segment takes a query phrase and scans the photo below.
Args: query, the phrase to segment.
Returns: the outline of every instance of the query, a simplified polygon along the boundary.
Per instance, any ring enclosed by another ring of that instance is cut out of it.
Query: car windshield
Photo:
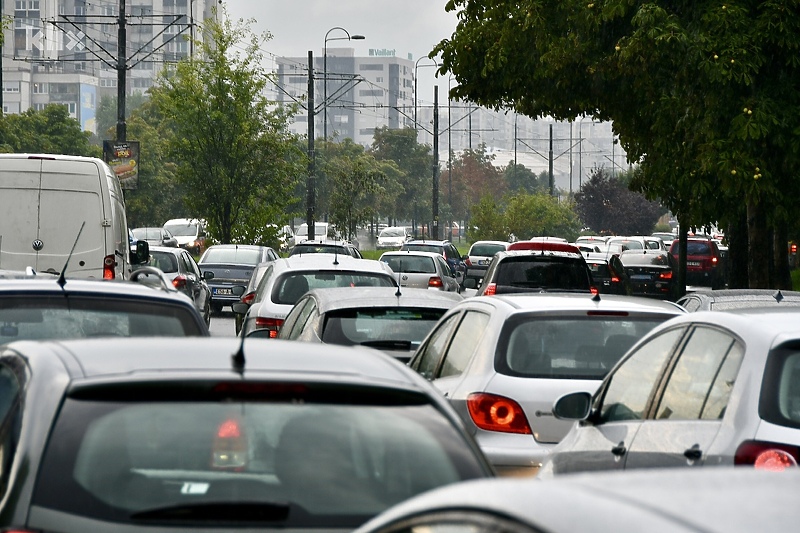
[[[384,255],[381,260],[389,265],[394,272],[413,273],[436,273],[435,264],[433,258],[428,256],[400,255]]]
[[[89,518],[141,525],[172,523],[212,524],[216,528],[229,529],[246,523],[291,528],[335,527],[352,529],[383,510],[424,490],[482,475],[475,458],[464,454],[460,437],[441,413],[420,397],[348,388],[344,390],[291,384],[258,384],[245,382],[250,399],[231,395],[237,384],[223,383],[204,389],[219,398],[207,399],[204,391],[192,391],[182,382],[183,397],[152,398],[153,392],[139,392],[113,402],[94,398],[66,399],[50,439],[59,445],[48,446],[40,468],[33,505]]]
[[[107,336],[131,337],[148,336],[198,336],[204,334],[191,309],[166,303],[162,301],[150,303],[146,301],[116,298],[112,295],[100,293],[93,297],[71,295],[67,298],[61,295],[48,296],[0,297],[0,344],[21,340],[67,339]]]
[[[467,255],[471,256],[492,257],[498,252],[506,249],[506,246],[501,244],[474,244]]]
[[[379,237],[405,237],[406,233],[404,229],[400,228],[386,228],[380,232]]]
[[[198,236],[198,226],[195,224],[173,224],[164,226],[173,236]]]
[[[166,273],[174,273],[178,272],[178,263],[177,258],[174,254],[167,252],[152,251],[148,265],[158,268]]]
[[[260,250],[250,248],[236,247],[224,247],[220,248],[210,248],[202,258],[203,264],[222,264],[245,265],[257,265],[261,260],[262,254]]]
[[[495,364],[499,373],[521,377],[563,379],[601,379],[631,346],[652,329],[671,316],[636,318],[627,316],[567,317],[556,317],[544,318],[534,315],[527,315],[508,322],[504,328],[497,350]]]
[[[414,350],[445,312],[445,309],[416,308],[373,308],[363,307],[356,309],[337,310],[327,313],[322,338],[325,343],[345,345],[367,344],[380,345],[375,341],[404,341],[410,344],[404,348]]]
[[[294,305],[301,296],[311,289],[339,287],[392,287],[396,285],[389,274],[374,273],[353,271],[304,271],[300,272],[292,271],[276,279],[271,295],[271,299],[274,303]]]

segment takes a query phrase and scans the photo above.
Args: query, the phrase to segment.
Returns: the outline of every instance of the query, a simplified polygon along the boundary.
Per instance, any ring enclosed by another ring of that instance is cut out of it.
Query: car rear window
[[[321,244],[300,244],[293,247],[288,256],[300,255],[303,254],[320,253],[337,254],[350,255],[346,247],[342,246]]]
[[[400,248],[405,251],[417,251],[430,252],[442,254],[443,252],[442,246],[438,245],[412,244],[405,244]]]
[[[294,305],[301,296],[310,290],[320,288],[345,287],[395,287],[395,282],[389,274],[373,273],[353,271],[290,271],[276,279],[271,295],[271,299],[274,303]]]
[[[149,266],[153,266],[161,270],[166,273],[173,273],[178,272],[178,265],[177,258],[173,253],[165,252],[151,251],[151,258],[148,263]]]
[[[635,265],[642,266],[669,266],[670,264],[668,254],[664,253],[623,253],[620,258],[624,266],[631,266]]]
[[[587,292],[590,288],[589,270],[584,260],[558,256],[544,255],[527,255],[505,258],[497,267],[495,277],[491,281],[497,284],[497,293],[503,292],[503,287],[523,289],[576,290]]]
[[[94,337],[186,336],[200,336],[208,335],[199,316],[191,305],[183,306],[172,304],[167,301],[148,301],[116,298],[112,295],[99,293],[94,297],[70,295],[68,299],[61,296],[0,297],[0,344],[21,340],[66,339]]]
[[[704,242],[687,242],[687,255],[710,255],[711,253],[710,247],[708,243]]]
[[[238,248],[210,248],[202,258],[202,263],[215,264],[230,264],[255,265],[259,263],[261,258],[261,251],[252,249]]]
[[[410,350],[416,349],[424,338],[445,312],[445,309],[418,308],[373,308],[364,307],[356,309],[339,310],[327,313],[322,336],[323,342],[344,345],[369,345],[381,348],[394,348]]]
[[[356,389],[313,391],[302,385],[260,385],[247,382],[250,398],[230,397],[210,399],[185,393],[184,399],[151,397],[153,393],[132,395],[137,401],[68,398],[59,414],[42,462],[33,498],[33,505],[89,518],[138,525],[187,525],[226,528],[243,525],[284,528],[315,527],[353,528],[390,506],[426,490],[446,484],[483,476],[480,464],[450,422],[432,406],[416,398],[383,400],[379,392],[371,393],[367,404]],[[272,388],[289,392],[271,394]]]
[[[759,414],[764,420],[777,425],[800,429],[800,342],[794,341],[789,344],[778,348],[771,352],[768,359],[763,380],[759,405]]]
[[[495,255],[497,252],[505,250],[507,246],[500,244],[474,244],[470,249],[468,253],[469,256],[491,257]]]
[[[653,328],[672,316],[631,317],[624,313],[609,315],[543,317],[539,315],[525,315],[513,318],[504,327],[496,352],[495,365],[499,373],[520,377],[562,379],[602,379],[628,349]]]
[[[610,269],[608,265],[604,263],[588,263],[587,261],[587,265],[591,272],[593,277],[598,278],[611,278],[612,276]]]
[[[391,256],[383,256],[381,260],[389,265],[394,272],[417,273],[436,273],[435,262],[432,257],[405,255],[393,255]]]

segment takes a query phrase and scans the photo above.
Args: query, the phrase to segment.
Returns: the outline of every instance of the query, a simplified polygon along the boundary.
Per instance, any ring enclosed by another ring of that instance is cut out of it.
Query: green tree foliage
[[[500,199],[506,192],[506,182],[502,179],[501,172],[493,165],[494,155],[487,153],[485,144],[481,144],[476,150],[464,150],[453,159],[452,166],[452,186],[453,196],[451,204],[452,215],[459,220],[465,220],[471,218],[470,207],[480,202],[481,198],[490,194]],[[443,183],[440,178],[440,189]]]
[[[195,43],[195,57],[178,63],[174,70],[168,71],[151,91],[151,97],[173,133],[168,139],[168,155],[176,164],[176,178],[185,187],[186,203],[195,216],[208,219],[211,236],[220,242],[263,242],[274,238],[275,228],[287,222],[292,214],[288,208],[295,200],[293,193],[297,179],[305,174],[306,161],[295,136],[290,133],[287,124],[293,110],[276,106],[264,96],[271,77],[262,68],[260,47],[269,36],[253,36],[246,21],[231,22],[222,11],[218,21],[208,20],[203,29],[204,41]]]
[[[583,115],[612,121],[627,155],[642,167],[632,186],[671,209],[685,225],[702,225],[740,213],[739,205],[747,205],[751,286],[766,287],[769,257],[767,227],[781,229],[791,218],[800,183],[794,176],[800,156],[800,136],[796,135],[800,116],[800,60],[800,6],[797,2],[736,0],[721,2],[714,0],[668,2],[624,0],[587,1],[583,0],[501,0],[490,2],[475,0],[449,0],[446,9],[458,11],[459,24],[452,37],[439,43],[431,54],[442,54],[440,72],[452,72],[458,83],[449,96],[495,107],[512,108],[531,117],[548,115],[567,120]]]
[[[470,225],[467,232],[468,239],[472,241],[481,240],[497,240],[504,241],[508,239],[510,232],[506,224],[504,209],[505,205],[498,203],[498,199],[494,196],[490,194],[481,198],[479,202],[471,207],[472,216],[470,220]]]
[[[512,161],[510,161],[503,171],[503,176],[505,180],[508,191],[512,193],[520,192],[528,194],[549,192],[549,186],[547,181],[542,182],[540,178],[531,170],[521,164],[516,164]]]
[[[0,120],[0,151],[4,152],[29,153],[43,153],[102,157],[102,150],[89,142],[91,134],[82,130],[78,121],[70,117],[66,107],[58,104],[51,104],[39,111],[30,109],[20,114],[14,114],[4,115]]]
[[[581,189],[575,196],[576,210],[584,224],[599,234],[630,235],[650,234],[658,220],[666,211],[660,204],[647,200],[642,194],[629,190],[625,185],[625,176],[614,177],[605,169],[601,168],[595,170]]]
[[[104,95],[99,100],[97,105],[96,114],[97,131],[100,139],[116,139],[117,109],[117,96]],[[126,117],[130,118],[136,110],[140,108],[148,99],[147,95],[138,93],[134,93],[126,96]],[[130,134],[126,136],[130,137]]]
[[[391,190],[398,193],[387,198],[393,205],[381,205],[381,214],[397,219],[427,218],[431,215],[432,178],[432,154],[430,146],[417,143],[417,131],[411,128],[397,129],[382,127],[375,130],[370,152],[377,161],[393,161],[396,165],[397,171],[387,172],[387,176],[395,178]]]
[[[572,204],[567,202],[562,203],[556,198],[547,194],[537,193],[539,194],[517,194],[508,199],[505,214],[506,225],[511,233],[521,239],[527,239],[539,236],[552,236],[565,238],[572,241],[578,236],[581,226],[580,222]]]

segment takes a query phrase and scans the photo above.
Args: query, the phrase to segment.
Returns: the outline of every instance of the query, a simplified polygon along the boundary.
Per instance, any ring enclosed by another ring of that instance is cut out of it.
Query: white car
[[[376,260],[358,259],[348,256],[321,253],[301,255],[276,260],[265,270],[249,309],[245,303],[237,303],[233,305],[233,312],[244,315],[240,334],[245,337],[256,332],[260,336],[275,338],[287,315],[294,305],[308,290],[318,288],[368,286],[396,287],[395,275],[386,264]]]
[[[388,227],[381,230],[378,236],[376,245],[377,249],[399,249],[402,245],[404,243],[411,239],[411,236],[406,227]]]

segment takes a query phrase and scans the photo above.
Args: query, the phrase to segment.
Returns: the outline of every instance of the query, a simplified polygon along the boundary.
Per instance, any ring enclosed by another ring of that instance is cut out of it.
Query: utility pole
[[[452,218],[453,211],[452,200],[452,123],[452,119],[451,121],[452,114],[450,94],[448,86],[448,203],[450,216],[448,222],[448,226],[449,240],[452,240],[452,225],[453,227]],[[459,243],[460,241],[460,232],[459,234]]]
[[[313,51],[308,51],[308,67],[309,71],[308,78],[308,166],[307,189],[307,209],[306,220],[308,231],[308,238],[313,240],[315,237],[314,216],[315,206],[315,172],[314,123],[314,78],[313,55]]]
[[[434,240],[439,240],[439,178],[438,174],[439,168],[439,155],[438,148],[439,126],[438,93],[438,84],[434,88],[433,143],[433,183],[432,200],[433,222],[432,236]]]
[[[553,127],[552,122],[549,126],[549,177],[550,195],[555,197],[554,188],[554,183],[553,164],[554,160],[553,153]]]
[[[119,0],[118,34],[117,83],[118,91],[116,140],[119,141],[126,141],[126,82],[127,62],[126,33],[126,0]]]

